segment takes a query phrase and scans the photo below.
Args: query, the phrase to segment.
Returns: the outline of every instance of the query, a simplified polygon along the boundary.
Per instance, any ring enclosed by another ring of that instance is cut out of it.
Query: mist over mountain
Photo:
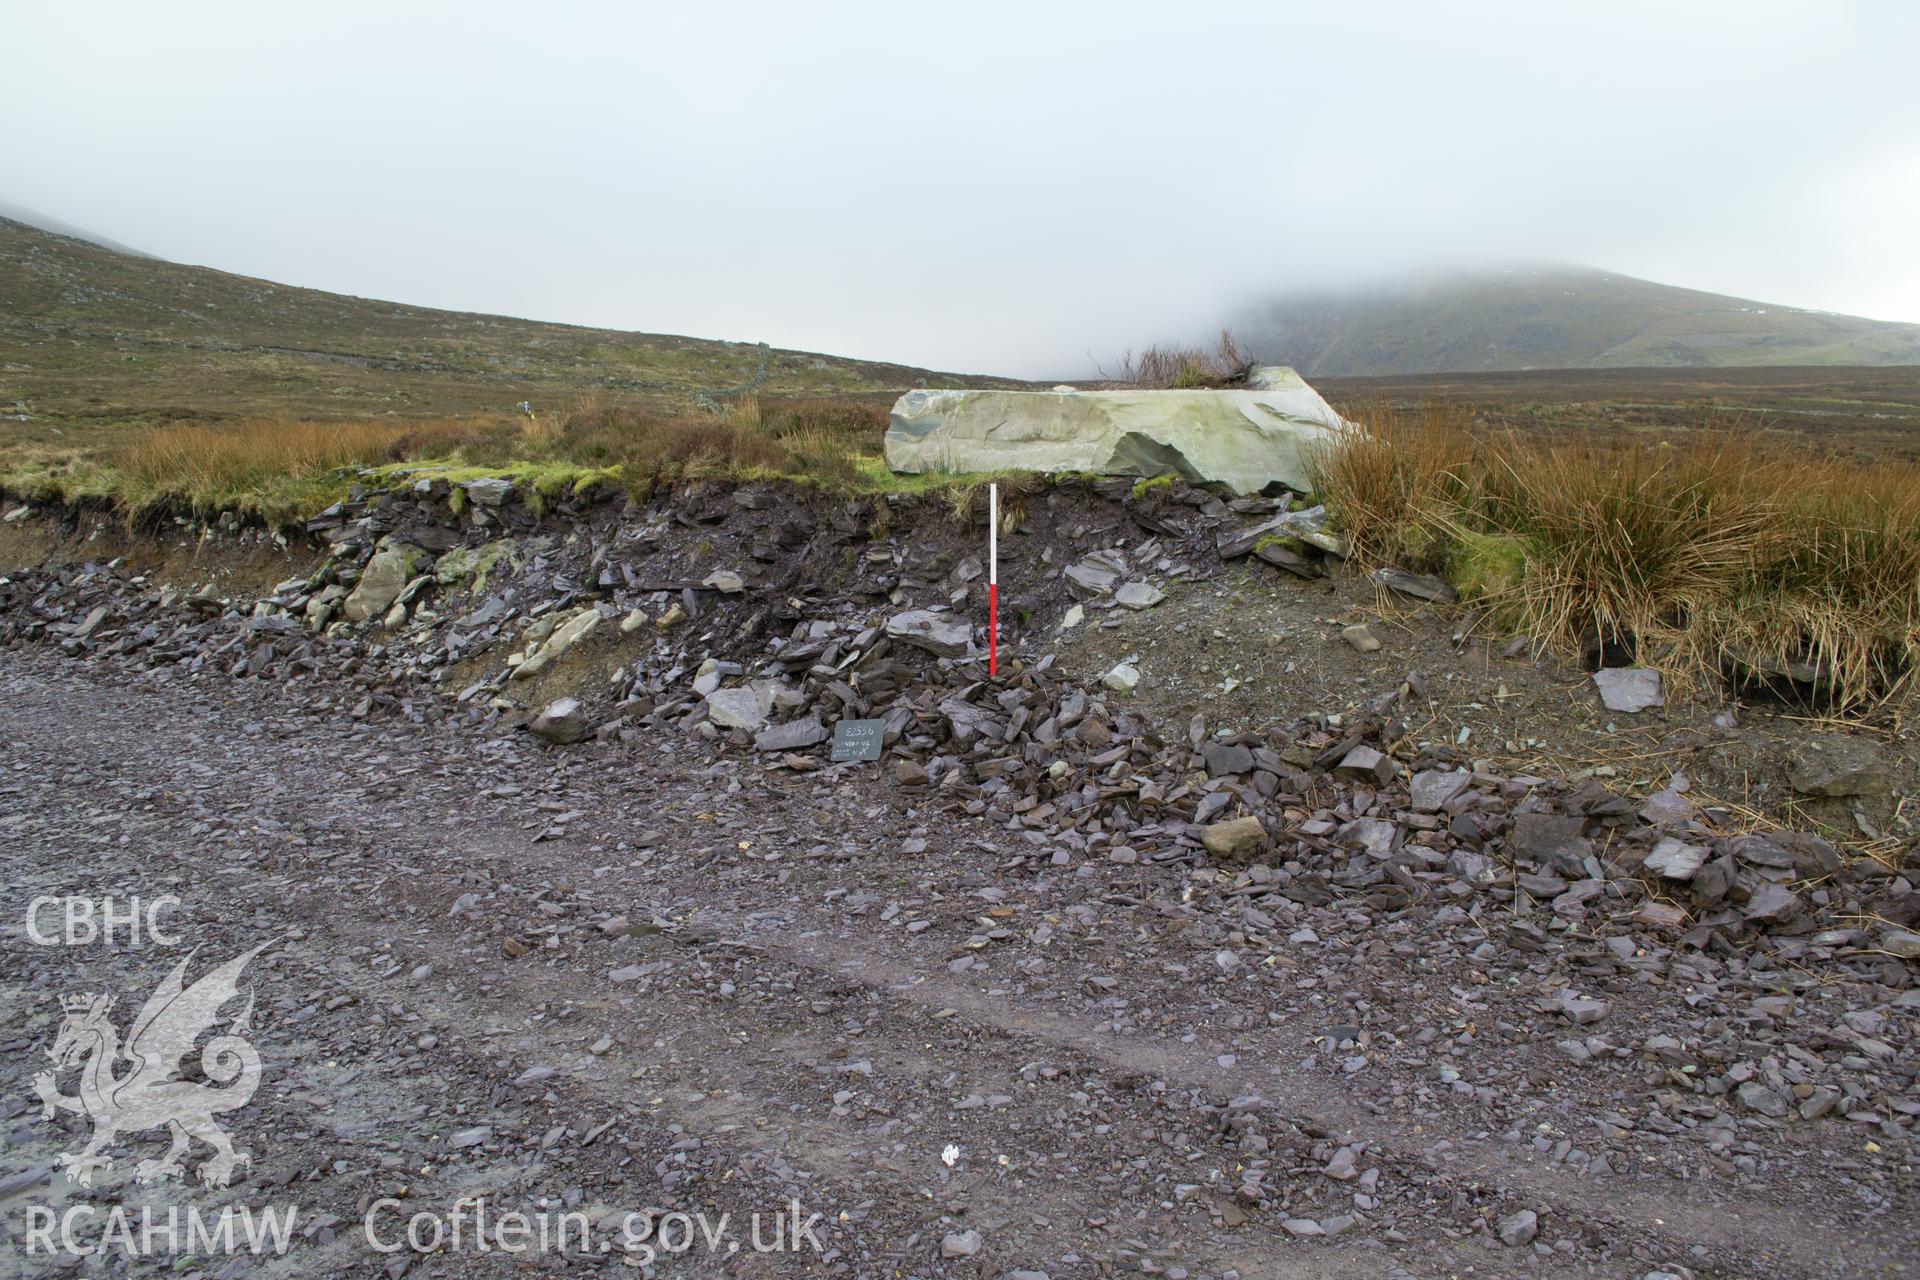
[[[0,218],[65,237],[82,241],[135,257],[150,258],[154,256],[65,221],[4,200],[0,200]]]
[[[1559,266],[1457,274],[1396,286],[1275,298],[1252,305],[1232,323],[1243,343],[1263,358],[1291,365],[1308,375],[1352,376],[1557,368],[1662,367],[1731,367],[1781,365],[1891,365],[1920,363],[1920,324],[1880,321],[1674,287],[1598,269]]]

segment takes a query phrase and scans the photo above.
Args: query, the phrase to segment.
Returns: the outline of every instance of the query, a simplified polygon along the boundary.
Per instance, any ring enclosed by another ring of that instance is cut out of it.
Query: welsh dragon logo
[[[125,1046],[109,1018],[113,997],[88,992],[61,997],[65,1017],[50,1053],[56,1068],[40,1072],[33,1081],[47,1119],[60,1109],[89,1117],[96,1128],[84,1150],[59,1156],[69,1181],[88,1187],[96,1170],[111,1169],[113,1159],[102,1152],[118,1136],[164,1126],[171,1131],[172,1145],[162,1158],[142,1160],[134,1169],[137,1180],[149,1182],[183,1175],[182,1159],[194,1138],[214,1149],[197,1170],[202,1184],[227,1187],[239,1167],[250,1163],[249,1153],[237,1151],[213,1117],[246,1105],[260,1085],[261,1063],[255,1048],[241,1033],[248,1030],[254,1004],[250,989],[244,1007],[200,1050],[199,1067],[211,1085],[182,1080],[184,1061],[202,1035],[216,1026],[221,1008],[240,994],[238,978],[245,967],[269,942],[237,956],[187,987],[182,982],[191,954],[180,962],[148,999],[132,1023]],[[80,1069],[78,1096],[63,1096],[55,1083],[59,1074],[75,1067]]]

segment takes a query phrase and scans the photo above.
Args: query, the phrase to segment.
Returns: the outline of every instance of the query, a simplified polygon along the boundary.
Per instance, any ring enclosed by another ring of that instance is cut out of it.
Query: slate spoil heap
[[[406,491],[363,494],[311,522],[325,550],[312,569],[252,601],[162,585],[118,561],[27,571],[0,582],[0,645],[53,645],[76,658],[281,681],[311,714],[446,719],[569,742],[654,746],[665,741],[776,772],[880,769],[918,814],[967,813],[1018,835],[1029,872],[1119,877],[1103,900],[1176,914],[1208,964],[1227,971],[1250,962],[1248,948],[1341,946],[1375,954],[1462,956],[1531,990],[1537,1015],[1565,1025],[1559,1050],[1575,1062],[1636,1052],[1659,1069],[1639,1124],[1715,1130],[1720,1148],[1736,1142],[1735,1118],[1801,1123],[1843,1117],[1880,1141],[1910,1144],[1920,1101],[1914,1078],[1920,904],[1915,867],[1849,857],[1811,832],[1739,832],[1730,815],[1697,807],[1681,775],[1650,795],[1621,795],[1600,781],[1504,774],[1459,749],[1416,744],[1408,729],[1426,697],[1417,677],[1384,691],[1358,720],[1317,712],[1247,731],[1195,719],[1165,741],[1113,690],[1068,681],[1043,647],[1066,614],[1127,605],[1120,588],[1149,576],[1201,581],[1240,555],[1311,577],[1344,549],[1317,512],[1291,512],[1285,499],[1222,499],[1178,485],[1143,501],[1127,483],[1058,486],[1027,503],[1043,554],[1003,564],[1003,590],[1033,614],[1008,621],[1000,679],[988,680],[975,625],[985,582],[967,531],[941,534],[909,500],[795,500],[765,488],[695,489],[637,504],[613,495],[579,494],[538,515],[498,482],[456,500],[447,481],[428,476]],[[1771,1018],[1816,973],[1878,991],[1879,1004],[1792,1040]],[[1637,986],[1681,983],[1698,993],[1699,1025],[1655,1033],[1631,1050],[1613,1030]],[[825,743],[841,718],[885,721],[880,765],[831,765]],[[1329,1069],[1359,1071],[1367,1060],[1359,1030],[1329,1040]],[[1405,575],[1382,585],[1407,594],[1438,593],[1432,581]],[[1500,1225],[1501,1238],[1532,1239],[1518,1214]],[[1456,1073],[1441,1086],[1470,1094],[1488,1089]],[[260,546],[267,533],[233,529],[229,544]]]
[[[1001,679],[988,681],[970,598],[985,591],[979,560],[874,533],[899,499],[795,505],[768,488],[698,489],[638,506],[609,491],[583,493],[539,515],[502,479],[455,485],[429,474],[404,491],[367,492],[308,523],[329,550],[315,570],[251,602],[159,585],[115,562],[20,574],[0,583],[0,643],[55,642],[64,652],[315,683],[314,711],[488,718],[562,742],[673,731],[770,755],[776,768],[820,769],[835,720],[883,719],[886,768],[900,787],[1023,831],[1054,858],[1097,852],[1118,862],[1223,862],[1237,882],[1235,897],[1282,910],[1339,901],[1390,914],[1424,901],[1450,920],[1485,901],[1535,906],[1506,925],[1511,945],[1536,946],[1551,930],[1645,932],[1709,950],[1761,929],[1782,937],[1783,959],[1854,952],[1902,987],[1919,897],[1889,867],[1845,863],[1829,842],[1805,832],[1727,837],[1693,811],[1684,777],[1642,800],[1540,777],[1496,775],[1458,751],[1413,748],[1397,712],[1422,700],[1417,677],[1375,701],[1361,724],[1315,714],[1259,732],[1236,732],[1193,718],[1184,742],[1164,743],[1106,689],[1077,687],[1055,673],[1055,655],[1021,657],[1021,641],[1046,637],[1044,625],[1011,634]],[[1194,580],[1247,553],[1303,577],[1326,572],[1317,558],[1345,552],[1320,510],[1287,511],[1287,499],[1221,499],[1178,484],[1158,503],[1138,503],[1128,481],[1053,490],[1053,528],[1070,536],[1110,533],[1122,513],[1148,537],[1132,551],[1098,548],[1067,564],[1008,565],[1011,596],[1042,605],[1126,595],[1129,561]],[[600,686],[530,707],[510,698],[594,637],[633,639]],[[691,535],[727,535],[765,575],[718,569],[699,579],[675,573]],[[1437,580],[1383,570],[1381,584],[1417,598],[1446,599]],[[232,528],[231,540],[263,542],[268,534]]]

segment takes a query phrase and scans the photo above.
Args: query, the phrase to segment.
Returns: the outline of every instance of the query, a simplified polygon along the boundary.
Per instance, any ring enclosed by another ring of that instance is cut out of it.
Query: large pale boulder
[[[1079,471],[1148,477],[1170,472],[1191,481],[1220,482],[1240,494],[1257,492],[1274,482],[1302,492],[1310,488],[1304,454],[1332,440],[1345,424],[1335,411],[1290,368],[1256,368],[1246,387],[1219,390],[1007,391],[977,390],[915,390],[896,401],[885,441],[885,460],[895,472]]]

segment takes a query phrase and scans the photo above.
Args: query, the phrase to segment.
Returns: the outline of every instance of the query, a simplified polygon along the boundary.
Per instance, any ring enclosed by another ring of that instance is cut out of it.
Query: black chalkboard
[[[886,721],[878,719],[842,720],[835,723],[830,757],[834,761],[866,761],[879,759],[882,753]]]

